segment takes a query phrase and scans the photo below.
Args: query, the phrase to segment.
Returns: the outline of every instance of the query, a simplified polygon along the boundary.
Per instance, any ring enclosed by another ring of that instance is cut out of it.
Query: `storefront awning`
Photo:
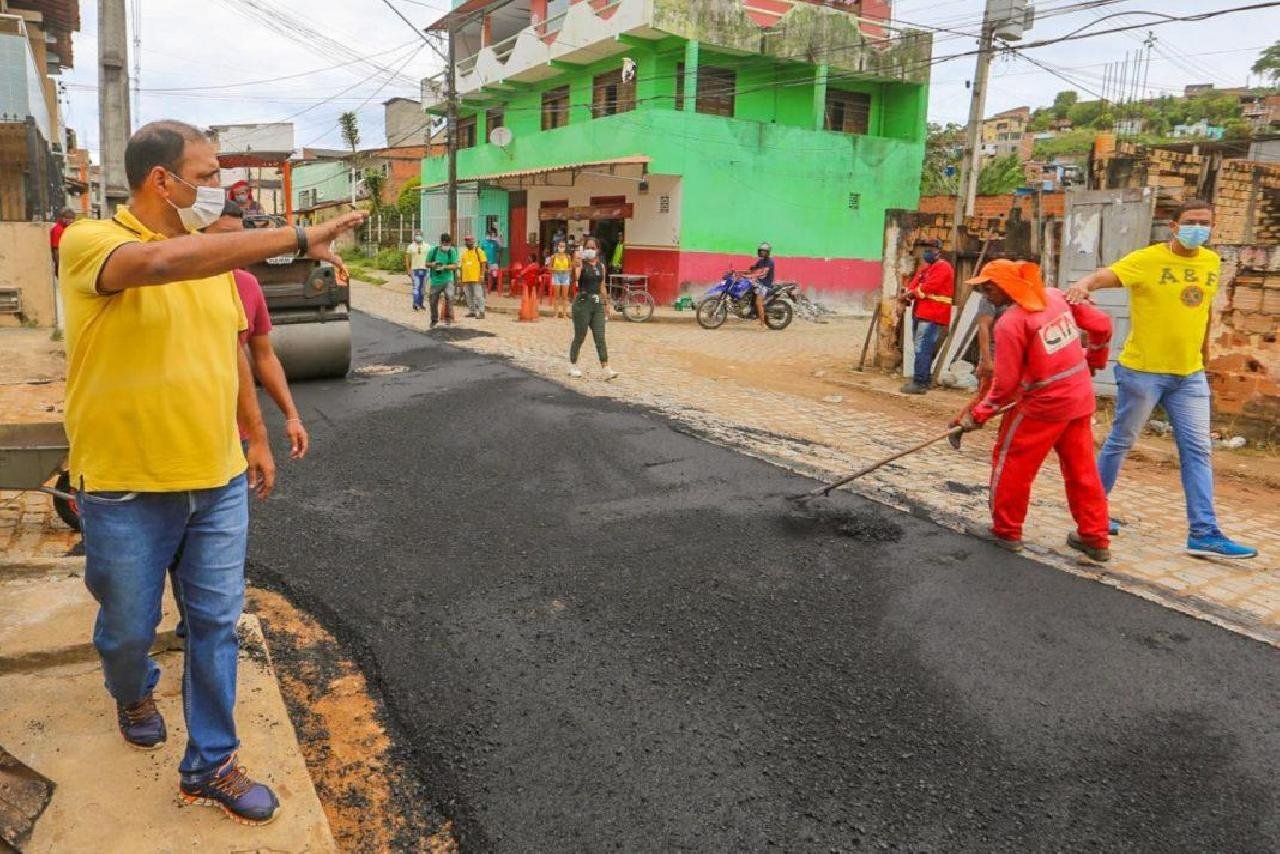
[[[630,202],[621,204],[595,205],[576,207],[544,207],[539,210],[538,220],[543,221],[568,221],[622,219],[631,219],[634,212],[634,206]]]
[[[634,155],[605,160],[587,161],[551,166],[501,172],[497,172],[459,178],[459,183],[486,182],[495,183],[512,180],[522,181],[540,176],[562,173],[575,173],[583,170],[622,166],[639,166],[646,167],[652,159],[645,155]],[[428,190],[446,186],[446,182],[438,182],[420,189]]]

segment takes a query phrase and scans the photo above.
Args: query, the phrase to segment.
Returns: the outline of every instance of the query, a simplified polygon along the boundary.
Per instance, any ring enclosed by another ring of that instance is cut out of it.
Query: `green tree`
[[[998,195],[1009,193],[1026,184],[1025,173],[1022,162],[1016,153],[993,159],[985,165],[979,173],[978,184],[978,195]]]
[[[953,123],[945,124],[929,123],[925,155],[921,176],[921,195],[953,195],[957,191],[959,166],[964,142],[964,135],[962,126]]]
[[[1056,117],[1053,111],[1045,109],[1037,109],[1032,114],[1031,120],[1028,125],[1028,130],[1033,132],[1049,130],[1052,126],[1052,122]]]
[[[1258,59],[1250,69],[1254,73],[1270,79],[1273,85],[1280,84],[1280,40],[1277,41],[1261,52]]]
[[[360,142],[360,135],[356,113],[349,111],[339,115],[339,125],[343,139],[350,150],[351,195],[353,205],[356,198],[356,185],[355,178],[358,173],[357,168],[358,147]]]
[[[372,169],[367,169],[364,174],[363,181],[370,198],[371,211],[375,213],[381,212],[383,205],[382,197],[386,179],[380,172]]]
[[[1067,118],[1071,107],[1078,103],[1079,96],[1078,92],[1071,90],[1066,90],[1056,94],[1052,106],[1052,111],[1055,118]]]
[[[1104,111],[1103,103],[1099,101],[1089,101],[1072,104],[1067,110],[1067,118],[1072,122],[1073,126],[1080,127],[1092,125]]]
[[[420,213],[420,200],[421,194],[419,190],[422,179],[415,177],[408,180],[400,192],[396,205],[397,211],[407,218],[417,218]]]
[[[1246,139],[1250,138],[1252,134],[1252,127],[1247,121],[1238,118],[1234,118],[1224,122],[1224,138],[1233,140]]]

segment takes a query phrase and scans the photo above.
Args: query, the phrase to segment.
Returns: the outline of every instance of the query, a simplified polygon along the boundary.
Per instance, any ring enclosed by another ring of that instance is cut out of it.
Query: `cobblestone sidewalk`
[[[848,365],[862,343],[866,321],[844,318],[822,325],[798,323],[784,333],[768,333],[736,321],[713,333],[691,324],[634,324],[611,321],[607,330],[611,363],[621,376],[608,384],[593,376],[594,354],[589,341],[583,352],[584,380],[568,378],[566,351],[572,331],[568,321],[543,318],[539,323],[518,323],[510,315],[491,313],[485,321],[462,320],[460,327],[483,329],[493,336],[460,337],[453,343],[474,351],[508,357],[521,366],[593,396],[605,396],[657,409],[691,426],[707,437],[815,477],[833,478],[946,429],[936,404],[887,401],[881,393],[859,388]],[[1072,527],[1057,466],[1047,464],[1036,485],[1026,533],[1029,557],[1083,575],[1280,646],[1280,492],[1257,484],[1222,484],[1218,511],[1232,535],[1261,548],[1261,558],[1240,562],[1197,560],[1180,553],[1187,523],[1176,469],[1131,461],[1112,499],[1113,514],[1126,522],[1107,567],[1078,561],[1063,543]],[[923,509],[940,523],[954,528],[989,519],[985,494],[994,429],[967,436],[959,454],[945,443],[877,471],[855,484],[858,492],[895,506]],[[412,328],[427,328],[425,313],[413,313],[400,287],[376,287],[354,282],[352,303],[359,309]]]

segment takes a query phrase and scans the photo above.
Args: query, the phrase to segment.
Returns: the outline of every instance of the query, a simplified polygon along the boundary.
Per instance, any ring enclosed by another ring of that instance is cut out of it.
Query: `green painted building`
[[[478,234],[495,223],[507,237],[514,261],[545,250],[555,232],[595,233],[607,246],[624,240],[624,269],[649,276],[652,293],[666,303],[685,290],[700,290],[731,266],[744,267],[761,241],[772,243],[780,277],[833,297],[878,289],[885,209],[915,207],[924,145],[930,39],[926,33],[885,30],[889,3],[876,0],[469,0],[433,26],[454,33],[459,97],[459,230]],[[423,161],[424,221],[432,232],[448,222],[445,157]],[[427,110],[444,113],[443,97],[428,90]]]

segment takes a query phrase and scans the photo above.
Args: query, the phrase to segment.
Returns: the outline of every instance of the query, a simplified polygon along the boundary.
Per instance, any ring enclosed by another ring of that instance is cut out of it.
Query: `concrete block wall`
[[[21,293],[22,316],[0,315],[0,326],[32,325],[53,328],[57,321],[56,298],[54,287],[54,274],[49,245],[50,223],[0,221],[0,290],[16,289]]]

